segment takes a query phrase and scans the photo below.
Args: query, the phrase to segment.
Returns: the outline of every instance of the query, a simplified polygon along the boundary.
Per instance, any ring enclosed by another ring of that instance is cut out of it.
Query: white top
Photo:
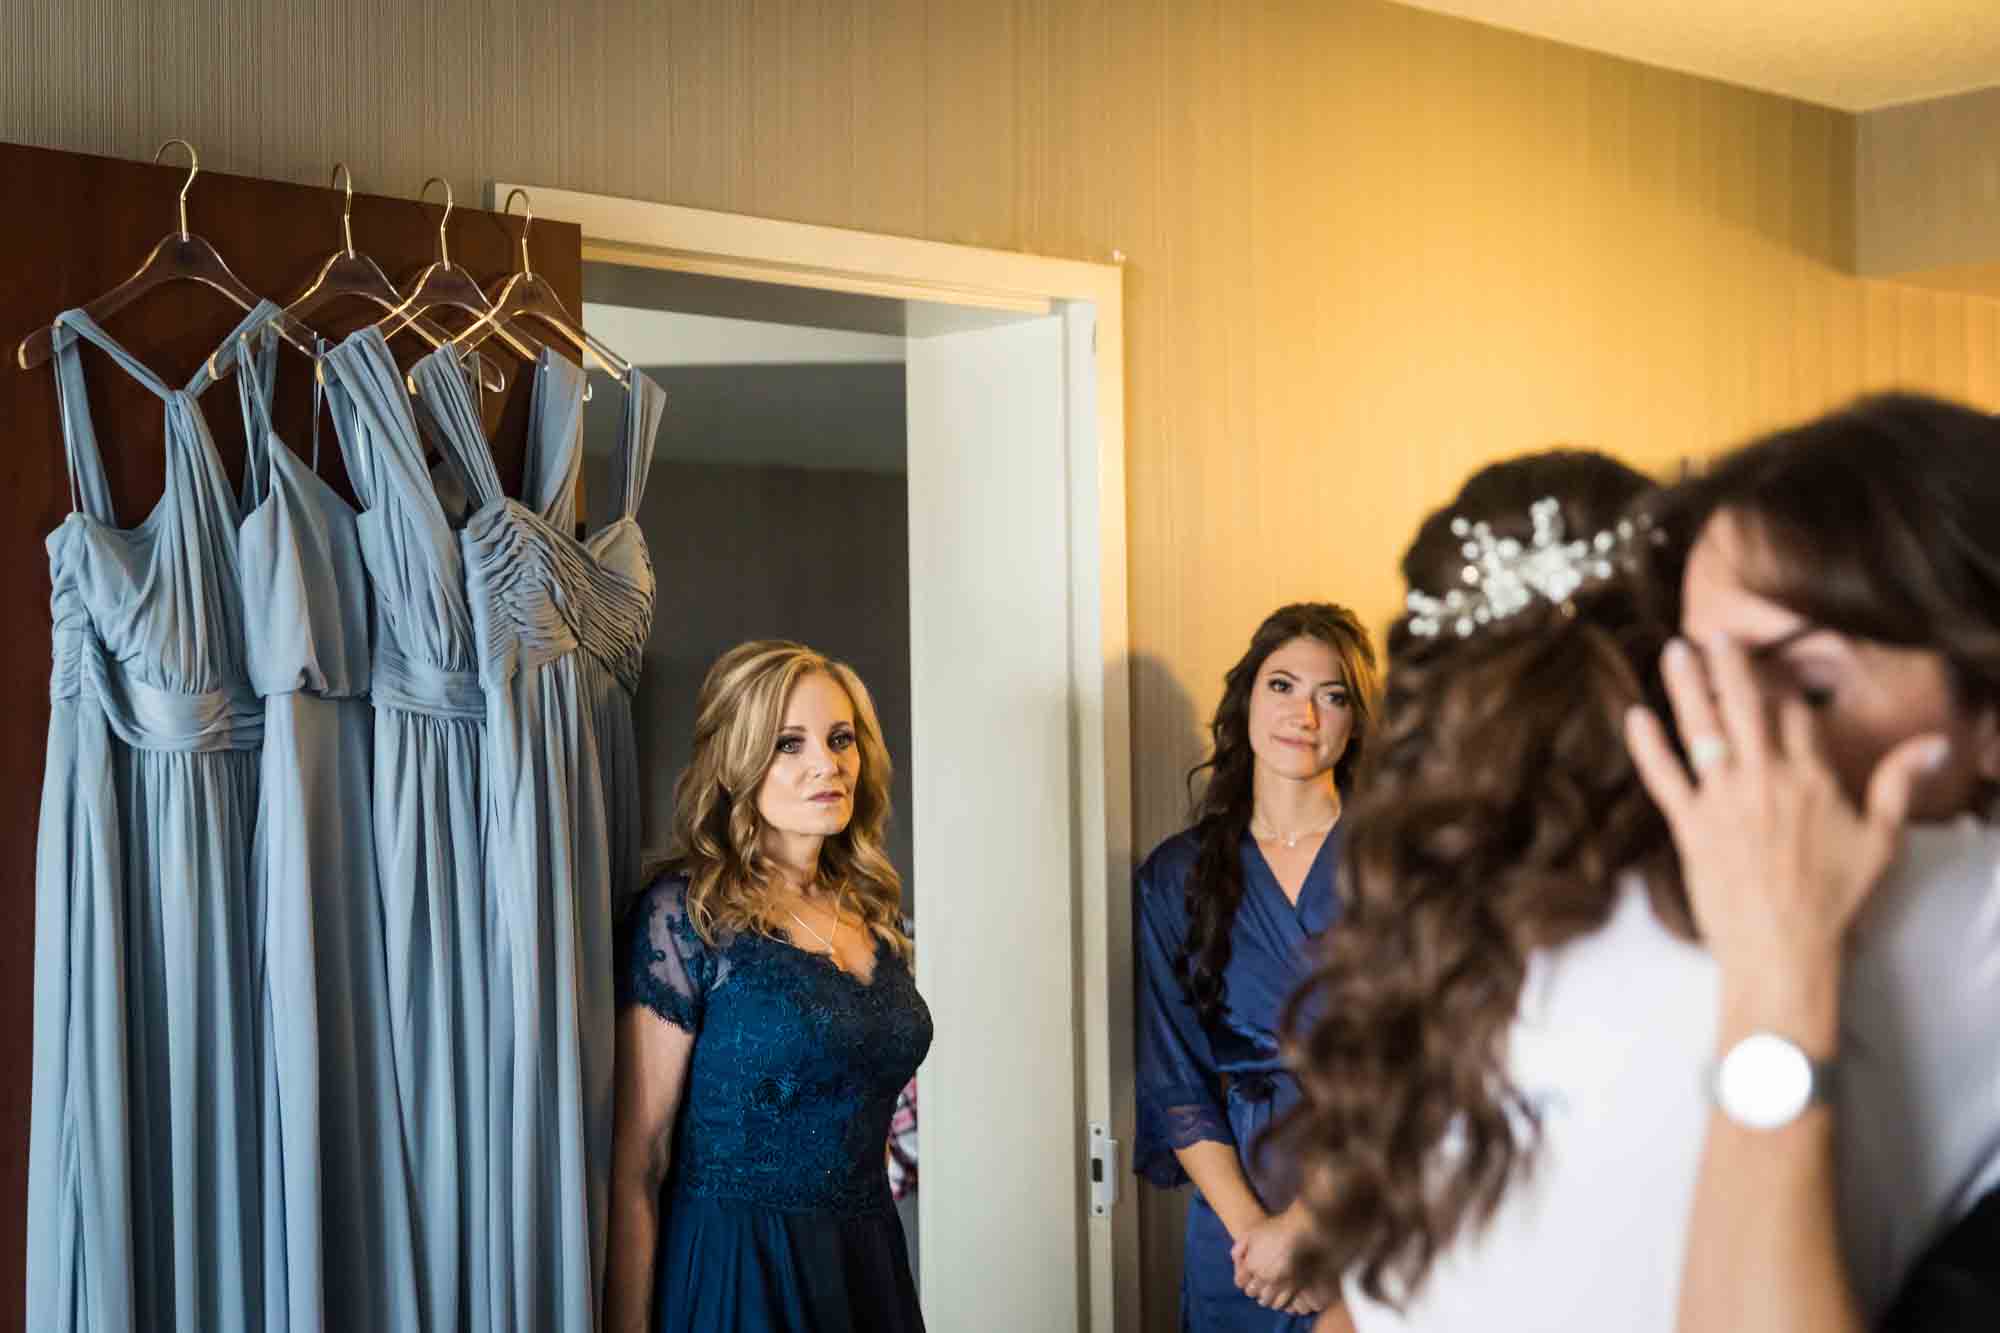
[[[1711,1102],[1708,1093],[1717,1019],[1717,973],[1705,952],[1671,935],[1652,913],[1637,877],[1627,880],[1605,928],[1532,960],[1511,1042],[1509,1075],[1541,1113],[1541,1134],[1527,1175],[1513,1184],[1490,1223],[1447,1250],[1404,1315],[1368,1300],[1351,1281],[1346,1294],[1359,1333],[1469,1329],[1672,1333],[1689,1211]],[[1880,1315],[1923,1250],[2000,1180],[2000,831],[1970,819],[1915,830],[1858,921],[1843,999],[1842,1035],[1835,1089],[1844,1245],[1855,1291],[1871,1321]]]

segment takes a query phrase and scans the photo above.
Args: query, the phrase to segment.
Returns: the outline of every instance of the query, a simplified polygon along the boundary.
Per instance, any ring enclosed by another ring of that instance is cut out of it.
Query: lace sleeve
[[[1134,1171],[1158,1187],[1173,1188],[1189,1181],[1174,1151],[1207,1141],[1234,1145],[1235,1140],[1216,1093],[1218,1081],[1208,1036],[1174,972],[1174,961],[1184,937],[1182,895],[1184,875],[1170,873],[1155,857],[1135,876],[1134,932],[1137,957],[1136,1112]]]
[[[633,906],[626,922],[626,938],[617,989],[619,1008],[640,1004],[690,1033],[699,1032],[706,1000],[726,966],[698,933],[686,910],[685,881],[678,878],[662,879],[646,891]]]

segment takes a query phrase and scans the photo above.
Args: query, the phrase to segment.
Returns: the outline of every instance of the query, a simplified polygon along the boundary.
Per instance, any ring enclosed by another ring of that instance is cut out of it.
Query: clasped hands
[[[1231,1249],[1236,1286],[1261,1306],[1298,1315],[1318,1314],[1334,1301],[1333,1293],[1303,1287],[1294,1273],[1294,1254],[1310,1223],[1297,1205],[1280,1214],[1267,1217],[1247,1228]]]

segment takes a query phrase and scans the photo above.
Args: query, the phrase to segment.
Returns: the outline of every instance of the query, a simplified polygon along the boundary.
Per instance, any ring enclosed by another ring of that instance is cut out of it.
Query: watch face
[[[1805,1110],[1813,1095],[1814,1075],[1810,1060],[1795,1043],[1770,1033],[1756,1033],[1737,1043],[1726,1053],[1718,1069],[1715,1090],[1719,1106],[1732,1120],[1752,1128],[1773,1129],[1789,1123]]]

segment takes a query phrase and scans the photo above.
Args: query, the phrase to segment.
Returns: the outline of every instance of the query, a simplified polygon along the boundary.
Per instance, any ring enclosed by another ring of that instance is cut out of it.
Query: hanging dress
[[[354,511],[317,474],[317,439],[310,467],[276,436],[268,413],[279,342],[267,329],[255,351],[240,359],[237,378],[247,444],[245,491],[250,508],[239,537],[251,681],[264,703],[264,750],[252,874],[262,915],[259,985],[263,1076],[266,1328],[274,1333],[418,1327],[410,1194],[398,1101],[382,913],[371,815],[373,715],[367,696],[370,668],[367,576]]]
[[[205,365],[185,389],[171,389],[79,310],[55,321],[54,366],[75,509],[49,537],[54,645],[49,740],[37,859],[34,1064],[29,1176],[26,1326],[44,1333],[72,1330],[210,1333],[261,1330],[259,1116],[251,863],[264,713],[249,683],[238,567],[239,508],[195,399],[209,384]],[[136,528],[117,525],[89,408],[78,339],[92,341],[165,403],[163,497]],[[251,335],[278,311],[262,302],[230,336]]]
[[[444,348],[413,368],[426,428],[457,469],[473,507],[461,537],[486,707],[485,783],[493,946],[492,1101],[495,1315],[499,1327],[590,1333],[595,1327],[602,1289],[612,1107],[614,896],[631,891],[640,872],[637,761],[630,706],[654,606],[653,570],[636,517],[664,401],[663,391],[635,370],[623,432],[617,517],[585,542],[575,538],[584,374],[546,349],[536,363],[523,503],[504,496],[468,378]]]
[[[402,375],[379,331],[369,326],[326,351],[327,393],[348,476],[364,508],[356,524],[373,598],[371,697],[374,715],[372,818],[386,960],[389,1031],[402,1136],[414,1199],[414,1274],[420,1317],[412,1326],[433,1333],[518,1327],[494,1317],[487,1299],[493,1263],[504,1273],[506,1259],[493,1240],[487,1190],[487,916],[480,753],[484,714],[459,547],[430,474]]]

